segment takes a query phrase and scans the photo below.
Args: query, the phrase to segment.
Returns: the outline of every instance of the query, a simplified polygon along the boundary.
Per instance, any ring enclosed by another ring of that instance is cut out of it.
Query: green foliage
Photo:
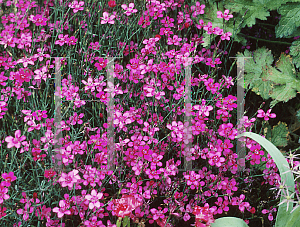
[[[237,139],[244,136],[248,137],[254,140],[258,143],[269,153],[276,164],[278,169],[280,173],[281,179],[283,182],[285,179],[285,183],[289,188],[290,192],[293,193],[295,192],[295,184],[293,175],[290,171],[288,167],[289,167],[289,165],[287,161],[283,155],[274,144],[273,144],[265,138],[255,133],[249,132],[245,132],[240,135],[236,137]],[[289,206],[287,208],[287,203],[282,203],[279,207],[278,213],[277,214],[275,227],[288,227],[287,223],[293,218],[295,217],[290,214],[290,213],[293,208],[293,204],[289,202]],[[281,197],[280,201],[282,201],[284,197]],[[294,196],[290,194],[292,199],[293,197]]]
[[[293,174],[290,172],[288,167],[289,165],[282,153],[278,150],[274,144],[258,134],[250,132],[244,132],[236,137],[236,139],[244,136],[249,138],[255,141],[261,145],[270,155],[276,164],[281,176],[281,180],[285,182],[286,186],[289,187],[290,192],[293,193],[295,192],[295,184]],[[290,213],[293,208],[293,204],[289,202],[289,206],[287,208],[287,203],[282,203],[279,208],[276,219],[275,227],[294,227],[299,226],[298,224],[300,220],[300,210],[299,206],[291,215]],[[210,226],[215,227],[225,227],[229,226],[244,227],[248,226],[242,219],[233,217],[224,217],[222,218],[216,219],[215,223]],[[283,202],[283,197],[281,197],[280,201]],[[273,133],[273,130],[277,131],[274,127],[272,131]],[[294,195],[290,194],[292,199]]]
[[[216,219],[214,223],[211,224],[211,227],[231,227],[235,226],[244,227],[248,227],[248,226],[242,219],[234,217],[224,217]]]
[[[288,227],[298,227],[300,222],[300,208],[298,207],[295,211],[294,210],[292,214],[291,214],[289,219],[285,226]]]
[[[245,59],[245,84],[254,92],[259,95],[264,99],[272,98],[273,100],[270,105],[272,109],[277,103],[282,101],[286,102],[291,99],[295,97],[300,90],[300,81],[298,73],[296,73],[291,57],[282,53],[279,59],[276,63],[275,67],[271,66],[273,59],[272,52],[264,47],[258,49],[254,51],[252,59]],[[252,55],[247,49],[244,54],[238,53],[236,57],[252,57]]]
[[[280,38],[285,37],[292,34],[296,29],[296,28],[300,26],[300,7],[299,3],[288,3],[278,8],[278,13],[281,14],[281,18],[278,25],[277,25],[275,29],[277,39],[278,37]]]
[[[297,40],[293,42],[290,48],[290,53],[293,57],[293,62],[298,69],[300,66],[300,40]]]
[[[241,14],[239,15],[244,15],[242,24],[241,26],[242,28],[246,26],[251,27],[256,24],[256,19],[267,20],[267,17],[270,16],[270,13],[266,7],[265,4],[258,0],[254,1],[250,0],[233,0],[235,1],[230,1],[226,4],[226,8],[230,9],[232,11]]]
[[[236,34],[240,33],[241,27],[236,26],[240,23],[231,19],[229,21],[225,21],[221,18],[217,18],[217,11],[222,11],[223,13],[226,8],[227,10],[226,6],[224,6],[222,2],[217,3],[215,2],[211,2],[206,5],[205,12],[205,18],[202,18],[205,24],[209,22],[211,22],[213,28],[218,27],[223,30],[224,33],[229,32],[231,32],[234,41],[242,43],[244,45],[246,45],[247,40],[243,37]],[[203,41],[205,42],[201,45],[204,47],[207,47],[211,45],[212,39],[213,41],[212,36],[214,37],[217,35],[211,34],[213,35],[208,35],[205,31],[202,36],[203,36]]]
[[[284,147],[287,146],[287,142],[288,130],[287,124],[282,122],[279,122],[275,127],[274,125],[272,130],[270,125],[267,125],[264,130],[264,134],[266,138],[270,141],[276,146]]]

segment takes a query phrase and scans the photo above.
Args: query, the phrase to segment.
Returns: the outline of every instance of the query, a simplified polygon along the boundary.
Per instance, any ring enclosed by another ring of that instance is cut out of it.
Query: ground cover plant
[[[0,144],[1,168],[0,219],[1,226],[138,226],[209,226],[221,217],[235,217],[241,219],[250,226],[271,226],[275,224],[278,205],[288,207],[287,213],[299,211],[299,196],[297,176],[294,189],[288,188],[279,173],[277,164],[258,142],[249,138],[236,136],[246,131],[261,134],[256,122],[269,127],[268,122],[276,119],[276,115],[268,105],[257,108],[252,115],[237,119],[236,75],[234,71],[235,61],[228,58],[238,53],[230,51],[239,30],[239,23],[244,18],[236,14],[237,24],[233,23],[234,15],[226,8],[221,9],[211,6],[215,1],[184,2],[180,0],[160,1],[52,1],[0,1],[2,9],[0,47],[0,84],[1,88],[0,111]],[[296,148],[286,153],[288,173],[299,174]],[[246,151],[245,163],[239,158],[236,151],[237,139],[244,143]],[[58,111],[54,102],[58,96],[61,100],[61,120],[57,121]],[[274,138],[278,127],[265,133],[265,138]],[[113,130],[114,148],[111,147],[111,126]],[[214,22],[220,26],[215,26],[208,20],[214,15]],[[55,84],[59,72],[62,84]],[[113,100],[113,118],[109,109]],[[295,93],[298,87],[294,84]]]

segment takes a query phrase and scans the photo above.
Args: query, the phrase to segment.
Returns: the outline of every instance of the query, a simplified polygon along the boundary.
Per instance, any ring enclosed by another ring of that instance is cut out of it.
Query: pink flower
[[[173,31],[172,33],[171,28],[160,28],[160,35],[167,35],[168,36],[173,34]]]
[[[245,200],[245,195],[243,194],[241,194],[239,198],[237,197],[233,197],[232,200],[232,205],[237,205],[239,206],[239,210],[243,213],[245,208],[251,207],[249,206],[251,205],[247,202],[243,202],[244,198]]]
[[[81,6],[85,5],[84,4],[84,2],[82,1],[80,1],[79,4],[77,0],[76,0],[74,1],[68,5],[71,9],[72,8],[74,13],[78,12],[80,9],[81,11],[85,8]]]
[[[153,208],[150,210],[153,215],[153,220],[158,220],[159,218],[164,219],[165,215],[163,214],[166,213],[168,210],[168,208],[164,208],[162,211],[162,207],[158,207],[158,210],[154,208]]]
[[[70,36],[72,37],[66,39],[66,43],[70,46],[72,45],[76,45],[77,40],[74,36]]]
[[[205,207],[201,207],[196,205],[194,208],[193,213],[196,217],[195,216],[196,220],[195,226],[198,227],[203,227],[207,226],[207,224],[213,223],[214,221],[213,214],[215,210],[215,208],[209,208],[209,204],[206,203],[204,206]],[[201,222],[206,222],[206,225],[204,224]]]
[[[199,24],[195,24],[195,26],[199,29],[203,28],[204,26],[204,22],[201,18],[199,21]]]
[[[38,15],[33,16],[35,15],[31,15],[30,17],[32,22],[36,24],[36,26],[45,26],[47,25],[46,21],[47,23],[47,18],[44,18],[43,15],[42,15],[36,14]]]
[[[65,214],[67,215],[71,215],[71,211],[66,209],[70,208],[69,207],[69,203],[68,205],[64,200],[60,200],[59,204],[60,208],[58,207],[53,208],[53,212],[57,213],[58,217],[58,218],[62,218]]]
[[[175,36],[174,34],[173,39],[172,38],[168,38],[168,43],[166,44],[171,45],[177,45],[181,44],[179,43],[182,39],[183,38],[179,38],[176,34]]]
[[[132,13],[136,13],[137,11],[137,9],[133,9],[134,7],[134,3],[130,3],[128,7],[127,6],[126,4],[121,5],[121,6],[126,12],[123,13],[126,14],[128,16],[132,15],[130,14]]]
[[[197,17],[197,15],[202,14],[204,14],[204,10],[205,6],[203,3],[201,6],[199,2],[196,2],[196,6],[192,5],[194,6],[191,6],[191,10],[194,11],[192,15],[193,17]]]
[[[22,131],[19,130],[15,131],[15,138],[14,138],[11,136],[6,137],[5,140],[8,143],[7,148],[11,148],[13,147],[20,148],[21,144],[21,142],[25,140],[26,138],[26,136],[21,136],[21,132]]]
[[[210,90],[212,94],[214,94],[219,90],[220,86],[220,84],[218,83],[212,83],[215,81],[211,78],[208,79],[208,80],[203,83],[206,85],[206,88],[209,92]],[[213,67],[215,66],[214,64]]]
[[[124,218],[125,216],[129,216],[133,210],[142,205],[142,202],[138,201],[133,195],[122,195],[122,198],[113,200],[114,208],[113,207],[113,212],[116,216]]]
[[[61,46],[62,46],[66,43],[68,42],[68,34],[64,36],[65,35],[62,34],[58,35],[58,37],[60,40],[55,41],[55,44],[57,44]]]
[[[200,175],[195,173],[196,172],[192,171],[188,174],[184,175],[184,177],[187,181],[187,185],[190,186],[191,184],[191,188],[192,190],[196,188],[198,189],[199,183]],[[203,181],[201,181],[201,186],[204,186]]]
[[[11,184],[11,182],[16,180],[16,177],[14,176],[14,172],[10,172],[7,174],[8,173],[3,173],[2,176],[2,178],[6,180],[7,181],[5,181],[0,184],[4,184],[2,185],[5,186],[9,187]]]
[[[276,116],[276,114],[272,113],[272,114],[270,113],[272,109],[269,109],[266,114],[261,108],[259,111],[258,109],[258,113],[257,117],[261,118],[265,118],[263,119],[267,121],[268,119],[269,121],[269,117],[271,118],[275,118]]]
[[[79,175],[78,174],[78,170],[74,170],[68,173],[69,174],[62,173],[62,174],[58,181],[61,185],[63,187],[64,187],[68,186],[69,190],[71,190],[73,186],[73,184],[78,182],[81,179]]]
[[[221,36],[221,40],[226,40],[224,39],[229,40],[230,40],[230,36],[233,34],[231,32],[227,32],[227,33],[224,34],[224,32]]]
[[[4,200],[6,200],[10,198],[10,196],[6,193],[8,192],[8,188],[4,187],[5,186],[0,185],[0,204],[2,204]]]
[[[272,208],[272,205],[270,210],[264,209],[261,211],[264,215],[265,214],[269,213],[268,218],[271,222],[273,219],[273,215],[272,214],[274,211],[275,213],[277,209],[276,208]]]
[[[98,192],[94,189],[90,192],[92,193],[85,196],[85,197],[89,202],[89,209],[91,209],[91,210],[95,207],[100,208],[100,204],[99,200],[102,199],[103,195],[103,193],[96,193]]]
[[[203,29],[207,31],[207,34],[212,34],[213,33],[212,24],[211,22],[208,22],[208,24],[204,26],[203,25]]]
[[[210,161],[208,161],[211,166],[217,165],[215,166],[219,167],[225,162],[225,158],[223,157],[221,157],[221,152],[212,152],[208,154],[209,160]]]
[[[220,11],[217,12],[217,18],[223,18],[228,21],[229,19],[233,17],[233,15],[229,15],[229,10],[228,9],[224,11],[224,14]]]
[[[103,58],[99,58],[101,59],[97,59],[100,61],[95,64],[95,65],[99,71],[100,71],[107,66],[108,60],[109,59],[105,59],[105,61]]]
[[[29,218],[29,214],[33,212],[34,211],[34,207],[31,207],[31,203],[26,203],[24,207],[24,209],[19,209],[17,210],[17,214],[21,215],[22,213],[23,215],[23,220],[27,221]]]
[[[107,24],[105,23],[114,24],[115,21],[113,20],[115,17],[115,15],[111,15],[110,17],[108,12],[103,12],[103,17],[99,17],[103,20],[101,20],[101,24]]]
[[[116,6],[116,2],[112,0],[110,0],[108,3],[109,7],[113,8],[114,7]]]

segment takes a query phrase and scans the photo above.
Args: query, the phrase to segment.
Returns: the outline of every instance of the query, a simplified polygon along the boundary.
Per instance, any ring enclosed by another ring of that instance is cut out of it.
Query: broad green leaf
[[[271,130],[272,130],[270,125],[268,124],[265,126],[263,127],[265,127],[263,131],[265,138],[269,140],[270,142],[272,138]]]
[[[288,133],[288,128],[286,123],[280,122],[275,126],[274,126],[271,133],[272,137],[271,138],[271,142],[276,146],[281,146],[283,147],[287,145],[287,138],[289,131]]]
[[[296,29],[296,28],[300,26],[300,4],[298,3],[290,3],[288,4],[283,5],[278,9],[278,13],[281,14],[281,18],[278,24],[275,28],[276,37],[279,38],[285,37],[293,33]]]
[[[297,40],[293,42],[290,48],[290,53],[293,57],[293,62],[296,66],[298,69],[300,66],[300,40]]]
[[[236,137],[237,139],[244,136],[250,138],[254,140],[262,146],[270,155],[276,164],[278,169],[280,173],[281,179],[283,182],[285,179],[285,185],[290,186],[289,189],[291,193],[295,192],[295,186],[293,174],[289,171],[289,165],[287,161],[283,155],[274,144],[273,144],[269,141],[263,137],[255,133],[249,132],[244,132]],[[290,213],[293,208],[293,204],[289,202],[288,212],[287,209],[287,203],[282,203],[279,207],[276,219],[276,222],[275,227],[282,227],[286,226],[285,224],[287,223],[290,217]],[[281,197],[280,201],[282,201],[284,197]],[[287,172],[284,174],[282,173]]]
[[[256,24],[256,19],[265,20],[267,20],[267,17],[270,16],[270,12],[265,7],[263,2],[258,1],[254,2],[251,0],[233,0],[235,1],[231,1],[224,5],[229,9],[230,8],[233,12],[237,12],[241,14],[242,15],[244,20],[242,24],[242,28],[246,26],[251,27]],[[246,15],[243,14],[247,13],[246,14]]]
[[[245,59],[245,63],[244,66],[245,72],[244,76],[246,88],[249,84],[249,89],[251,89],[259,95],[261,95],[264,99],[268,99],[269,97],[269,92],[271,91],[272,87],[272,83],[267,81],[265,83],[261,77],[262,73],[263,73],[266,66],[266,65],[270,67],[273,62],[273,56],[271,53],[271,51],[264,47],[263,48],[257,49],[253,54],[253,58],[249,58]],[[245,50],[244,54],[237,53],[237,57],[252,57],[251,51]]]
[[[292,62],[292,58],[290,56],[283,53],[281,53],[281,55],[279,59],[276,63],[275,65],[280,71],[286,75],[287,75],[287,80],[283,83],[290,82],[294,82],[295,75],[295,70],[294,66]]]
[[[270,81],[263,81],[263,79],[261,78],[257,78],[252,84],[252,91],[256,93],[256,94],[261,96],[263,99],[267,100],[270,96],[270,92],[272,91],[273,87],[273,83]]]
[[[298,227],[300,222],[300,207],[299,207],[293,211],[290,216],[289,219],[286,224],[285,227]]]
[[[269,66],[273,63],[274,59],[272,54],[270,49],[269,51],[266,47],[262,47],[262,48],[257,49],[253,54],[254,59],[257,66],[258,67],[264,67],[265,65]]]
[[[245,222],[245,221],[239,218],[233,217],[223,217],[215,220],[215,222],[211,224],[211,227],[249,227]]]
[[[262,0],[262,5],[263,3],[265,7],[270,10],[275,10],[283,4],[284,4],[290,0]],[[258,0],[254,0],[255,3]]]
[[[292,83],[290,83],[285,85],[275,86],[274,88],[270,94],[270,97],[278,101],[278,102],[282,101],[286,102],[291,99],[295,97],[296,97],[297,92],[296,94],[295,88],[294,90],[293,87]]]
[[[270,53],[272,52],[264,47],[260,48],[253,52],[253,59],[245,59],[245,63],[244,68],[245,71],[244,76],[246,88],[250,89],[254,92],[259,95],[266,100],[271,97],[273,99],[271,103],[271,108],[275,106],[279,102],[286,102],[293,98],[297,95],[297,91],[300,92],[300,79],[297,75],[292,59],[289,55],[282,53],[279,59],[276,63],[275,67],[272,66],[273,60],[273,55]],[[252,57],[251,53],[247,50],[245,50],[244,54],[239,53],[235,56],[240,57]]]

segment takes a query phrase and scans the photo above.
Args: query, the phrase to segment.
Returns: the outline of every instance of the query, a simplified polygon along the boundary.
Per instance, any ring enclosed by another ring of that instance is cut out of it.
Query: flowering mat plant
[[[0,226],[42,226],[53,227],[86,226],[90,227],[149,226],[171,227],[180,226],[213,226],[217,219],[230,216],[242,219],[242,223],[257,227],[256,220],[265,219],[265,225],[274,225],[280,197],[283,204],[297,203],[293,212],[300,204],[292,198],[299,195],[297,184],[292,196],[273,159],[258,142],[249,138],[236,136],[244,132],[250,132],[259,118],[265,122],[277,116],[270,109],[257,111],[257,117],[237,119],[236,78],[224,70],[224,63],[229,56],[229,46],[234,35],[225,25],[235,19],[228,9],[215,12],[215,18],[220,21],[220,26],[213,26],[204,15],[212,10],[202,1],[187,3],[181,0],[152,1],[80,1],[50,0],[38,1],[18,0],[14,1],[0,0],[1,8],[0,65],[0,152],[1,157],[0,214]],[[299,173],[297,155],[290,154],[286,159],[290,165],[290,172]],[[236,151],[237,140],[245,146],[246,152],[244,157],[239,157]],[[204,44],[209,42],[213,45],[205,49]]]

